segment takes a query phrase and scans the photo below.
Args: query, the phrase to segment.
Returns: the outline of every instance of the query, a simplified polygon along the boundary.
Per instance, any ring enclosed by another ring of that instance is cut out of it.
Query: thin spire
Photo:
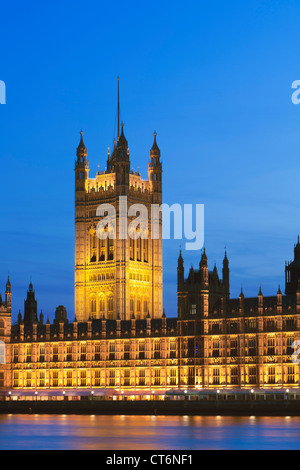
[[[119,79],[120,81],[119,77],[117,78],[118,82],[118,141],[119,139],[120,133],[119,128],[120,130],[120,101],[119,97],[120,99],[119,94]]]

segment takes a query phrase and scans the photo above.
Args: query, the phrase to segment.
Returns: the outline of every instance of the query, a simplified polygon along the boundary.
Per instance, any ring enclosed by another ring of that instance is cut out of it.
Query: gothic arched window
[[[99,300],[99,308],[100,316],[102,319],[105,315],[105,297],[104,295],[100,295]]]

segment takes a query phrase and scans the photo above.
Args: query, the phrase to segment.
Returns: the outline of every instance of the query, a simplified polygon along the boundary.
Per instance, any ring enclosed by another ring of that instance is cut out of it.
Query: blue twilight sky
[[[160,1],[54,1],[1,2],[1,56],[0,79],[6,82],[7,105],[0,105],[1,219],[0,244],[0,290],[3,294],[8,273],[12,283],[14,320],[23,305],[31,275],[40,308],[52,320],[57,305],[67,306],[69,319],[73,320],[74,212],[74,160],[82,127],[92,176],[106,165],[107,152],[116,134],[117,76],[120,76],[121,114],[130,148],[132,167],[147,178],[147,163],[155,129],[162,156],[164,203],[205,204],[205,244],[210,270],[216,262],[220,274],[226,245],[230,264],[232,297],[238,296],[242,285],[246,296],[256,296],[261,284],[264,295],[275,295],[279,283],[284,290],[284,261],[291,259],[300,228],[299,176],[300,172],[300,107],[291,102],[291,83],[299,78],[300,5],[298,1]],[[176,315],[176,271],[180,240],[164,241],[164,305],[168,316]],[[186,271],[193,265],[197,269],[201,252],[183,252]]]

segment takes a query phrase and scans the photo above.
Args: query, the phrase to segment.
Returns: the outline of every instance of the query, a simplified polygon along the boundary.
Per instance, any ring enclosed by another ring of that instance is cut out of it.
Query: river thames
[[[194,450],[200,449],[215,450],[300,450],[300,417],[253,417],[203,416],[144,416],[68,415],[34,415],[8,414],[0,416],[0,450],[133,450],[181,450]]]

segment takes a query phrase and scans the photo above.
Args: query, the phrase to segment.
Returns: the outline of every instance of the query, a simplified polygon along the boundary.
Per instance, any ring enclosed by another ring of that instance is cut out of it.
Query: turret
[[[204,247],[200,263],[200,283],[201,309],[201,313],[202,317],[207,317],[209,312],[209,279],[208,268],[206,252]]]
[[[183,289],[184,283],[184,264],[182,254],[180,249],[180,253],[178,258],[177,275],[177,290],[179,291]]]
[[[201,287],[205,287],[208,288],[208,269],[207,258],[205,250],[205,248],[204,247],[203,252],[201,257],[200,266],[200,279]]]
[[[230,292],[229,273],[229,263],[226,250],[225,251],[225,255],[223,261],[223,268],[222,270],[223,280],[224,294],[226,298],[229,298]]]
[[[11,286],[10,280],[8,275],[8,280],[6,284],[6,290],[5,294],[6,302],[6,308],[9,310],[11,310],[11,301],[12,297]]]
[[[89,170],[89,164],[87,158],[87,149],[83,141],[83,130],[80,131],[81,137],[79,145],[77,149],[77,158],[75,164],[75,191],[84,191],[86,182],[88,180]]]
[[[56,324],[63,323],[68,323],[67,315],[67,311],[65,307],[61,305],[56,308],[55,315],[54,323]]]
[[[49,316],[47,317],[46,328],[46,340],[49,341],[50,337],[50,330],[51,326],[49,318]]]
[[[244,313],[244,295],[243,290],[241,287],[241,292],[239,298],[239,311],[240,315],[243,315]]]
[[[148,167],[148,175],[150,186],[150,191],[155,192],[162,193],[162,164],[160,160],[160,150],[157,144],[156,138],[157,134],[154,131],[154,141],[152,147],[150,151],[150,161]]]
[[[0,337],[1,341],[8,342],[10,341],[11,327],[11,287],[9,279],[9,277],[6,285],[5,300],[5,304],[3,301],[1,294],[0,295],[0,318],[1,328]],[[3,353],[6,352],[2,350]]]
[[[260,287],[258,295],[258,311],[259,315],[262,315],[263,313],[263,296],[262,292],[261,287]]]
[[[30,281],[28,292],[27,290],[27,299],[25,300],[24,317],[24,324],[31,324],[36,323],[38,322],[37,313],[37,302],[35,298],[35,293],[33,289],[33,285]]]
[[[294,247],[294,260],[296,261],[300,261],[300,245],[299,234],[298,237],[297,243]]]
[[[280,285],[277,292],[277,312],[281,314],[282,312],[282,293],[280,287]]]

